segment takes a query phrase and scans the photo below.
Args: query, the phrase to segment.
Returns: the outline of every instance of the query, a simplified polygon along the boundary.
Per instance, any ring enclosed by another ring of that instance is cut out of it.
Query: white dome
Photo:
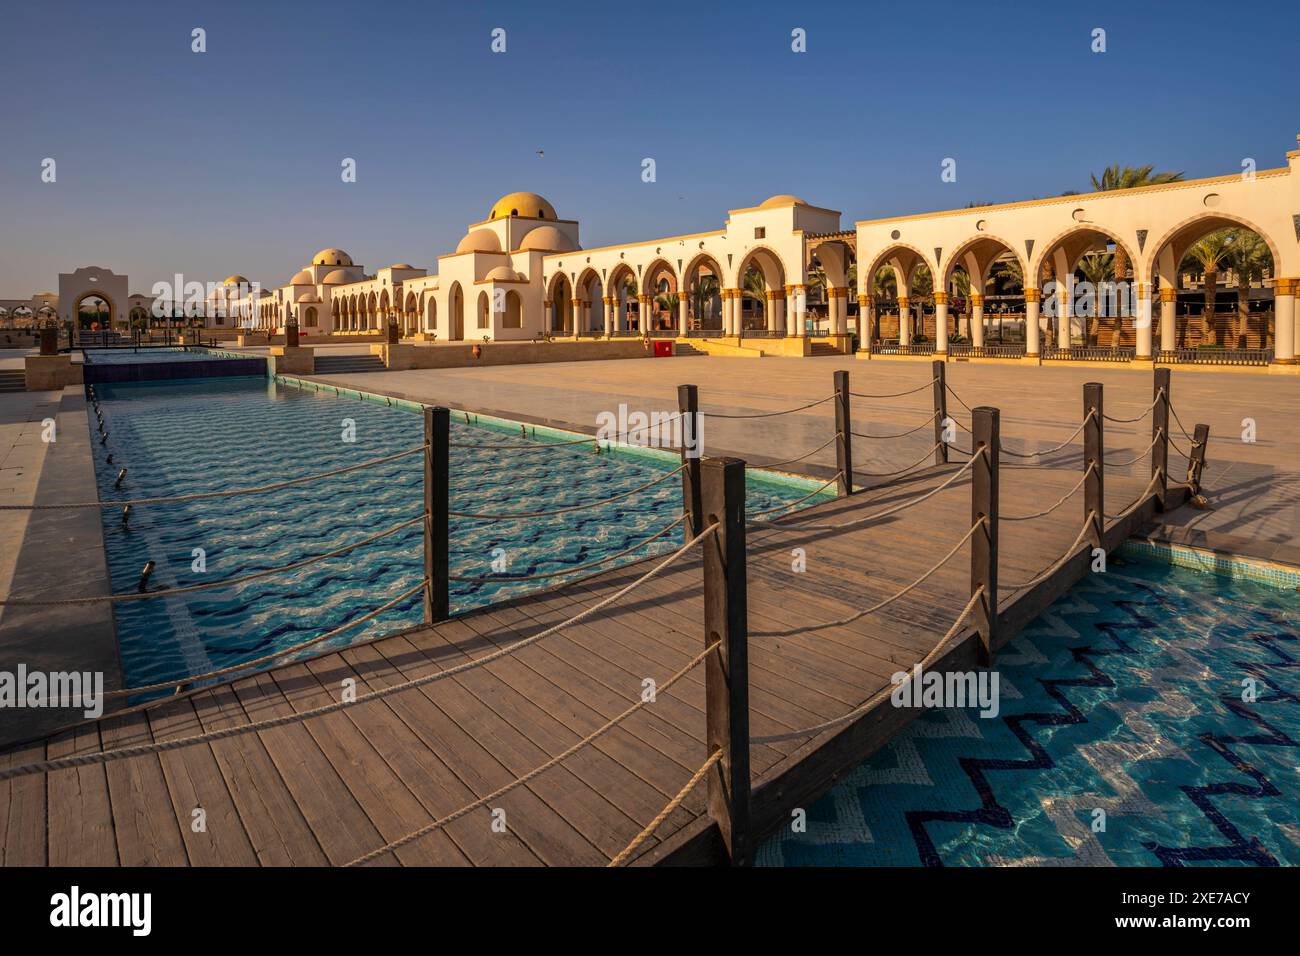
[[[502,252],[500,241],[495,233],[488,229],[478,229],[470,232],[459,242],[456,249],[456,253],[475,252]]]

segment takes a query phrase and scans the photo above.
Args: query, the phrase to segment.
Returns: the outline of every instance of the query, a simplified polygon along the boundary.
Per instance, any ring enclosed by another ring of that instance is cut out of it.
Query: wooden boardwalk
[[[174,750],[0,781],[0,863],[7,865],[337,865],[347,863],[494,791],[571,746],[639,699],[646,677],[661,684],[705,648],[701,554],[698,546],[641,587],[579,623],[481,668],[308,720]],[[972,526],[969,473],[929,500],[879,523],[839,531],[799,531],[801,523],[850,521],[934,488],[960,468],[954,463],[809,509],[786,530],[750,529],[748,545],[750,713],[755,737],[791,731],[846,714],[932,651],[970,596],[970,544],[918,588],[879,613],[788,637],[771,633],[841,618],[893,594],[932,566]],[[380,858],[376,865],[604,865],[656,816],[705,760],[704,667],[697,667],[655,701],[551,769],[445,827]],[[145,711],[95,722],[0,754],[0,769],[48,758],[170,739],[297,712],[337,701],[348,678],[360,694],[452,667],[564,620],[643,575],[660,557],[456,618],[174,698]],[[918,714],[884,706],[841,728],[800,740],[751,747],[754,830],[769,834]],[[1000,524],[1001,644],[1084,573],[1084,550],[1038,587],[1011,593],[1006,585],[1031,578],[1061,558],[1084,522],[1081,491],[1048,517]],[[718,862],[724,857],[700,785],[635,853],[636,863]],[[1081,476],[1079,441],[1034,468],[1002,467],[1000,500],[1003,515],[1041,511],[1070,489]],[[1149,457],[1129,468],[1106,470],[1106,511],[1119,512],[1148,486]],[[976,635],[965,626],[932,669],[973,667]],[[1107,529],[1106,544],[1113,548],[1152,514],[1150,503]],[[1146,425],[1107,458],[1128,458],[1142,450]],[[806,571],[791,570],[796,547],[806,555]],[[1170,488],[1171,506],[1185,494]]]

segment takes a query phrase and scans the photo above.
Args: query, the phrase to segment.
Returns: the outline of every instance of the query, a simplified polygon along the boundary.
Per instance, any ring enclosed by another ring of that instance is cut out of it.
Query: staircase
[[[20,392],[25,390],[25,372],[20,369],[18,370],[0,370],[0,393],[9,392]]]
[[[819,356],[837,356],[842,354],[834,346],[827,342],[820,342],[814,341],[810,343],[810,355],[814,357]]]
[[[320,375],[337,374],[348,374],[386,371],[386,367],[380,357],[372,354],[362,355],[322,356],[318,354],[314,361],[314,374]]]
[[[678,340],[674,342],[674,356],[706,356],[708,353],[698,348],[688,341]]]

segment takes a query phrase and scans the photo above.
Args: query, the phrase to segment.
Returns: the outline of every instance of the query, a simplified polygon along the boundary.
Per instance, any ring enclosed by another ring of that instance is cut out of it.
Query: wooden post
[[[1192,496],[1199,496],[1202,475],[1206,462],[1206,455],[1208,443],[1209,428],[1208,424],[1197,424],[1194,429],[1193,441],[1188,468],[1188,482]]]
[[[747,661],[747,588],[745,526],[745,462],[730,457],[703,461],[701,495],[705,527],[716,524],[716,532],[703,539],[703,580],[706,647],[720,641],[720,647],[705,659],[707,757],[721,749],[722,757],[706,776],[708,811],[718,827],[733,864],[746,865],[751,857],[750,806],[749,711]]]
[[[938,447],[935,452],[935,465],[948,464],[948,444],[944,441],[945,421],[947,417],[946,384],[946,362],[942,360],[935,360],[932,364],[934,375],[934,384],[933,388],[935,417],[934,424],[934,433]]]
[[[425,623],[431,624],[449,618],[449,573],[448,558],[449,536],[449,449],[450,415],[448,408],[424,406],[425,453],[424,458],[425,558],[424,569],[427,580],[425,592]]]
[[[697,385],[679,385],[678,394],[681,435],[681,458],[684,469],[682,473],[683,508],[688,517],[685,523],[684,540],[691,540],[700,534],[703,529],[701,506],[701,482],[702,420],[699,414]]]
[[[984,522],[972,537],[971,562],[971,594],[983,586],[983,592],[973,609],[972,620],[979,632],[981,640],[978,650],[979,666],[992,666],[995,654],[994,647],[997,631],[1000,423],[1000,411],[996,408],[980,406],[972,410],[972,432],[973,446],[971,523]],[[980,455],[981,446],[988,451]]]
[[[1091,540],[1094,547],[1101,547],[1105,519],[1104,510],[1104,498],[1103,386],[1099,383],[1085,383],[1084,388],[1083,413],[1087,420],[1083,430],[1084,440],[1084,469],[1091,469],[1084,483],[1084,514],[1091,526],[1086,539]]]
[[[838,494],[844,496],[851,494],[853,483],[852,446],[849,376],[848,371],[834,371],[833,376],[835,396],[835,423],[837,439],[836,447],[837,467],[839,474],[837,486]]]
[[[1170,369],[1157,367],[1154,373],[1153,398],[1155,402],[1152,415],[1152,438],[1155,443],[1152,452],[1151,462],[1152,476],[1158,475],[1154,489],[1156,500],[1156,512],[1164,512],[1167,494],[1170,406]]]

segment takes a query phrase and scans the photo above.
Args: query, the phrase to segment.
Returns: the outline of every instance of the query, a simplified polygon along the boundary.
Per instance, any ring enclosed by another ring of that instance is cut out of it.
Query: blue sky
[[[1089,173],[1115,161],[1180,170],[1190,177],[1236,172],[1248,156],[1262,169],[1282,165],[1300,130],[1296,4],[1011,2],[837,3],[440,3],[138,2],[9,4],[0,87],[0,298],[56,288],[58,272],[90,263],[130,273],[134,292],[178,271],[202,280],[239,272],[268,285],[280,284],[320,246],[341,246],[370,269],[402,260],[430,267],[500,195],[520,188],[541,192],[565,218],[580,219],[587,246],[720,228],[726,212],[785,191],[844,212],[844,222],[1087,189]],[[39,181],[44,157],[57,159],[57,184]],[[206,29],[208,53],[190,52],[192,28]],[[340,181],[342,158],[357,159],[358,182]],[[491,30],[506,29],[507,53],[490,52]],[[807,53],[791,53],[791,30],[807,30]],[[1091,53],[1091,31],[1106,29],[1107,53]],[[941,182],[940,163],[957,159],[957,182]],[[644,157],[657,161],[657,183],[640,180]]]

